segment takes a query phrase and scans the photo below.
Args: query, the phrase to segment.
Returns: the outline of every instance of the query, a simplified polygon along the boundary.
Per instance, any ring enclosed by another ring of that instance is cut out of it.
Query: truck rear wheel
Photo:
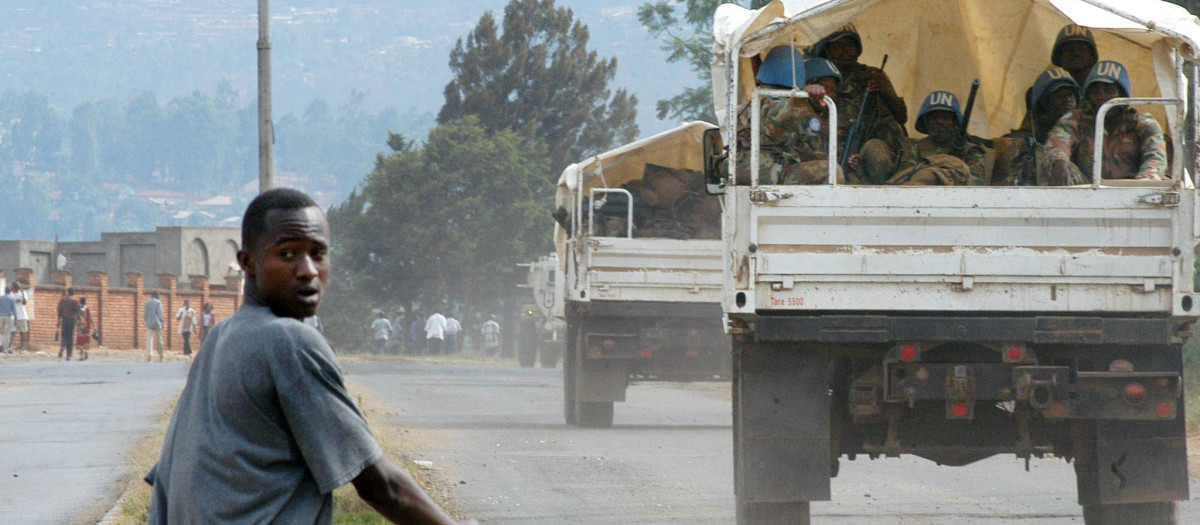
[[[737,510],[737,525],[810,525],[809,502],[759,503],[748,504],[739,502]]]
[[[578,424],[576,409],[576,368],[575,364],[578,360],[577,353],[581,345],[577,340],[579,331],[575,323],[568,322],[566,345],[564,350],[563,381],[564,419],[566,424],[573,425]]]
[[[1083,505],[1084,524],[1089,525],[1109,525],[1128,524],[1149,525],[1178,525],[1178,519],[1177,502],[1151,502],[1145,503],[1111,504]]]

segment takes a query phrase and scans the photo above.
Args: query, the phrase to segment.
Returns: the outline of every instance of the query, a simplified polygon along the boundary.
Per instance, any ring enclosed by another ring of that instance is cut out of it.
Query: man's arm
[[[456,523],[445,511],[438,507],[411,477],[385,457],[381,456],[379,460],[362,471],[352,482],[360,497],[383,516],[394,523],[415,524],[435,524],[452,525]]]
[[[1169,178],[1165,135],[1161,127],[1153,117],[1148,114],[1143,113],[1138,115],[1138,120],[1136,128],[1140,146],[1141,161],[1135,178],[1143,180],[1161,180]]]

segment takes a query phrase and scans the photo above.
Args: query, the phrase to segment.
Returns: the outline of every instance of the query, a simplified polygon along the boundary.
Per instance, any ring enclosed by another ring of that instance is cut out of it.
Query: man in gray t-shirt
[[[332,491],[342,485],[352,482],[362,499],[395,523],[454,524],[408,475],[384,456],[346,388],[336,358],[320,333],[300,320],[315,314],[329,273],[329,229],[323,212],[309,197],[295,190],[278,189],[265,192],[252,201],[243,220],[243,250],[236,255],[245,275],[245,305],[210,332],[192,366],[169,427],[158,463],[145,477],[153,487],[149,524],[224,523],[332,523]]]

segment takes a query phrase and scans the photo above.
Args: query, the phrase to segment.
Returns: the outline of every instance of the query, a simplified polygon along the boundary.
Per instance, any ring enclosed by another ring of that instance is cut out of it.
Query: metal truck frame
[[[840,458],[914,455],[955,467],[998,454],[1013,454],[1028,461],[1048,454],[1074,461],[1079,499],[1087,525],[1176,523],[1178,501],[1188,499],[1181,346],[1200,310],[1200,298],[1194,286],[1194,256],[1200,225],[1192,174],[1196,173],[1196,89],[1197,69],[1200,25],[1180,7],[1156,1],[1138,2],[1136,16],[1111,0],[838,0],[773,2],[757,12],[723,4],[715,16],[714,92],[727,158],[719,165],[717,134],[706,138],[706,172],[724,194],[724,293],[721,303],[733,341],[733,420],[735,486],[738,524],[807,524],[812,501],[827,501]],[[737,166],[737,150],[737,107],[768,94],[753,87],[754,58],[783,43],[802,48],[847,23],[855,23],[866,48],[861,63],[876,63],[886,48],[896,89],[911,103],[934,89],[966,88],[974,76],[984,78],[972,134],[995,137],[1016,126],[1024,109],[1024,89],[1046,65],[1055,32],[1067,22],[1092,27],[1103,59],[1121,59],[1134,72],[1134,98],[1114,103],[1148,104],[1175,143],[1169,181],[1100,181],[1076,187],[890,187],[838,185],[832,165],[828,185],[772,186],[758,184],[756,161],[751,184],[741,184],[720,166]],[[933,17],[943,22],[935,32],[921,23]]]
[[[702,135],[712,124],[692,122],[566,167],[558,184],[556,246],[564,272],[567,334],[564,358],[564,417],[567,423],[587,427],[611,427],[614,402],[624,401],[627,387],[633,381],[687,381],[728,379],[730,371],[730,340],[721,326],[722,256],[715,210],[711,239],[671,238],[635,235],[635,211],[648,205],[620,185],[641,180],[648,164],[694,172],[699,191],[687,192],[688,198],[703,199],[719,208],[720,200],[703,192]],[[621,210],[602,219],[603,211],[610,208]]]

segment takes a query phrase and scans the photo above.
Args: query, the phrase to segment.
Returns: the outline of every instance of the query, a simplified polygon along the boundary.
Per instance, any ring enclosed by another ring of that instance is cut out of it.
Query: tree
[[[725,3],[734,3],[756,9],[768,4],[770,0],[758,0],[730,2],[726,0],[657,0],[656,2],[643,4],[638,11],[639,20],[652,36],[661,40],[663,49],[669,53],[668,62],[686,62],[696,73],[699,80],[695,87],[685,87],[682,93],[669,99],[656,101],[656,117],[661,120],[670,119],[682,121],[699,120],[715,123],[716,117],[713,110],[711,72],[713,38],[712,33],[713,15],[718,5]],[[682,19],[676,14],[682,5],[683,9]]]
[[[636,98],[622,89],[611,92],[607,85],[614,77],[617,64],[615,57],[604,61],[587,48],[589,35],[587,27],[574,19],[571,9],[555,7],[553,0],[512,0],[505,8],[502,32],[498,31],[495,20],[490,12],[484,14],[464,42],[461,38],[451,52],[449,64],[453,77],[444,89],[445,103],[438,116],[438,123],[454,122],[474,114],[490,132],[509,128],[533,140],[545,143],[550,156],[549,172],[555,177],[569,163],[636,138]]]
[[[464,314],[496,308],[515,277],[516,265],[550,249],[549,211],[553,188],[545,183],[546,158],[544,149],[528,147],[527,141],[512,130],[493,132],[483,127],[477,117],[469,116],[458,122],[441,124],[431,131],[423,147],[417,148],[395,133],[388,138],[395,153],[378,156],[376,166],[358,192],[328,212],[333,238],[334,269],[329,308],[337,317],[325,319],[332,339],[349,344],[362,335],[370,309],[400,305],[413,312],[414,306],[447,303],[462,307]]]

